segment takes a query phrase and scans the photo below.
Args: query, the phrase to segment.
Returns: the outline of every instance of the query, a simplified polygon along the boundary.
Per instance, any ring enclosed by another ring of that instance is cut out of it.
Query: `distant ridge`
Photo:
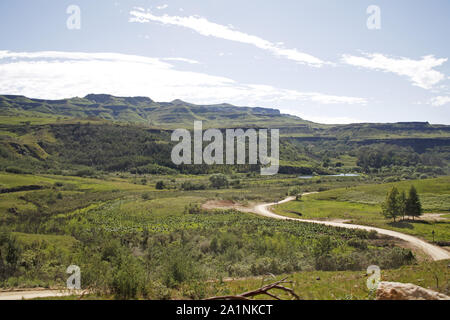
[[[299,133],[311,135],[323,135],[323,130],[327,130],[327,135],[338,136],[347,134],[349,130],[361,136],[371,136],[382,135],[386,130],[391,133],[402,132],[403,137],[410,130],[416,132],[431,133],[436,131],[439,136],[444,132],[446,136],[450,131],[450,126],[444,125],[437,125],[419,121],[390,123],[363,123],[332,125],[328,125],[311,122],[289,114],[282,114],[278,109],[257,107],[237,106],[226,103],[206,105],[195,104],[176,99],[170,102],[157,102],[148,97],[119,97],[107,94],[89,94],[82,98],[78,97],[55,100],[29,98],[22,95],[0,95],[0,116],[6,117],[84,119],[94,119],[145,125],[165,129],[182,128],[192,128],[193,121],[198,120],[204,121],[204,127],[225,128],[237,127],[242,128],[280,128],[285,133],[290,134]]]
[[[192,127],[192,122],[196,120],[204,120],[207,127],[276,127],[282,126],[286,127],[295,126],[316,125],[312,122],[306,121],[298,117],[281,113],[276,109],[256,107],[240,107],[225,103],[210,105],[197,105],[177,99],[170,102],[157,102],[147,97],[118,97],[106,94],[88,94],[83,99],[79,97],[57,100],[34,99],[17,95],[0,95],[0,116],[13,116],[46,117],[50,116],[80,118],[96,118],[113,121],[148,124],[169,128],[178,127]]]

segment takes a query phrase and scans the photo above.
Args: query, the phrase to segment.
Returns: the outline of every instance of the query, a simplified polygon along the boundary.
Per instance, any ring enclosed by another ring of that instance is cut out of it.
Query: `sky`
[[[425,121],[438,124],[450,124],[450,2],[446,0],[423,1],[419,0],[248,0],[244,1],[228,0],[95,0],[1,0],[0,5],[0,94],[17,94],[34,98],[57,99],[101,93],[123,96],[147,96],[159,102],[178,99],[197,104],[229,103],[240,106],[277,108],[284,113],[296,115],[304,119],[322,123]]]

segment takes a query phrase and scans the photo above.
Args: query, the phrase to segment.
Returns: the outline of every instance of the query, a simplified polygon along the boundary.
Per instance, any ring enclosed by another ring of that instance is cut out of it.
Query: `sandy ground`
[[[450,220],[447,218],[442,216],[447,215],[449,214],[447,213],[426,213],[421,216],[420,217],[421,220],[436,221],[443,221]]]
[[[81,295],[83,291],[79,290],[62,290],[40,289],[27,289],[29,290],[17,291],[0,291],[0,300],[22,300],[39,298],[56,297],[61,297],[73,295]]]

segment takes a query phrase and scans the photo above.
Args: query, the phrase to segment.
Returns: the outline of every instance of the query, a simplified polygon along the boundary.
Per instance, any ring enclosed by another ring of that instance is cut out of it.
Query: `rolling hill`
[[[55,118],[93,118],[119,122],[149,125],[155,127],[167,128],[193,127],[193,120],[204,120],[207,127],[257,127],[269,125],[271,127],[282,126],[293,127],[318,126],[313,123],[292,115],[282,114],[276,109],[261,108],[239,107],[228,104],[206,105],[197,105],[178,100],[170,102],[156,102],[146,97],[118,97],[102,94],[90,94],[83,98],[74,98],[59,100],[52,100],[32,99],[22,96],[14,96],[8,95],[0,96],[0,117]]]
[[[409,167],[419,175],[423,173],[435,175],[443,174],[449,170],[450,156],[450,126],[429,124],[425,122],[381,123],[363,123],[343,125],[325,125],[306,121],[298,117],[280,113],[277,109],[239,107],[227,104],[207,105],[197,105],[178,100],[170,102],[156,102],[146,97],[118,97],[102,94],[90,94],[83,98],[56,100],[33,99],[22,96],[0,95],[0,144],[1,170],[10,168],[13,172],[19,167],[28,172],[45,172],[49,170],[82,170],[130,171],[148,173],[167,173],[173,170],[195,173],[210,172],[211,167],[182,168],[174,167],[170,160],[171,143],[170,138],[171,129],[180,128],[192,129],[194,120],[204,120],[204,128],[279,128],[281,133],[280,150],[280,173],[317,174],[378,170],[383,167],[396,171],[395,166]]]

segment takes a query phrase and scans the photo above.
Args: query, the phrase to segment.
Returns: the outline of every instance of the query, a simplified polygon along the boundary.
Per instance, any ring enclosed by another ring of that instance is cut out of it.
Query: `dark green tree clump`
[[[404,190],[400,193],[396,187],[394,186],[388,193],[385,200],[382,204],[382,214],[387,218],[392,218],[395,222],[397,217],[401,216],[404,220],[406,215],[407,216],[417,217],[422,214],[422,208],[418,193],[414,186],[411,186],[407,198]]]
[[[165,184],[164,181],[158,181],[155,186],[156,189],[159,190],[163,190],[165,188]]]
[[[215,174],[210,177],[210,181],[213,188],[217,189],[226,188],[229,186],[229,182],[227,178],[224,174]]]

